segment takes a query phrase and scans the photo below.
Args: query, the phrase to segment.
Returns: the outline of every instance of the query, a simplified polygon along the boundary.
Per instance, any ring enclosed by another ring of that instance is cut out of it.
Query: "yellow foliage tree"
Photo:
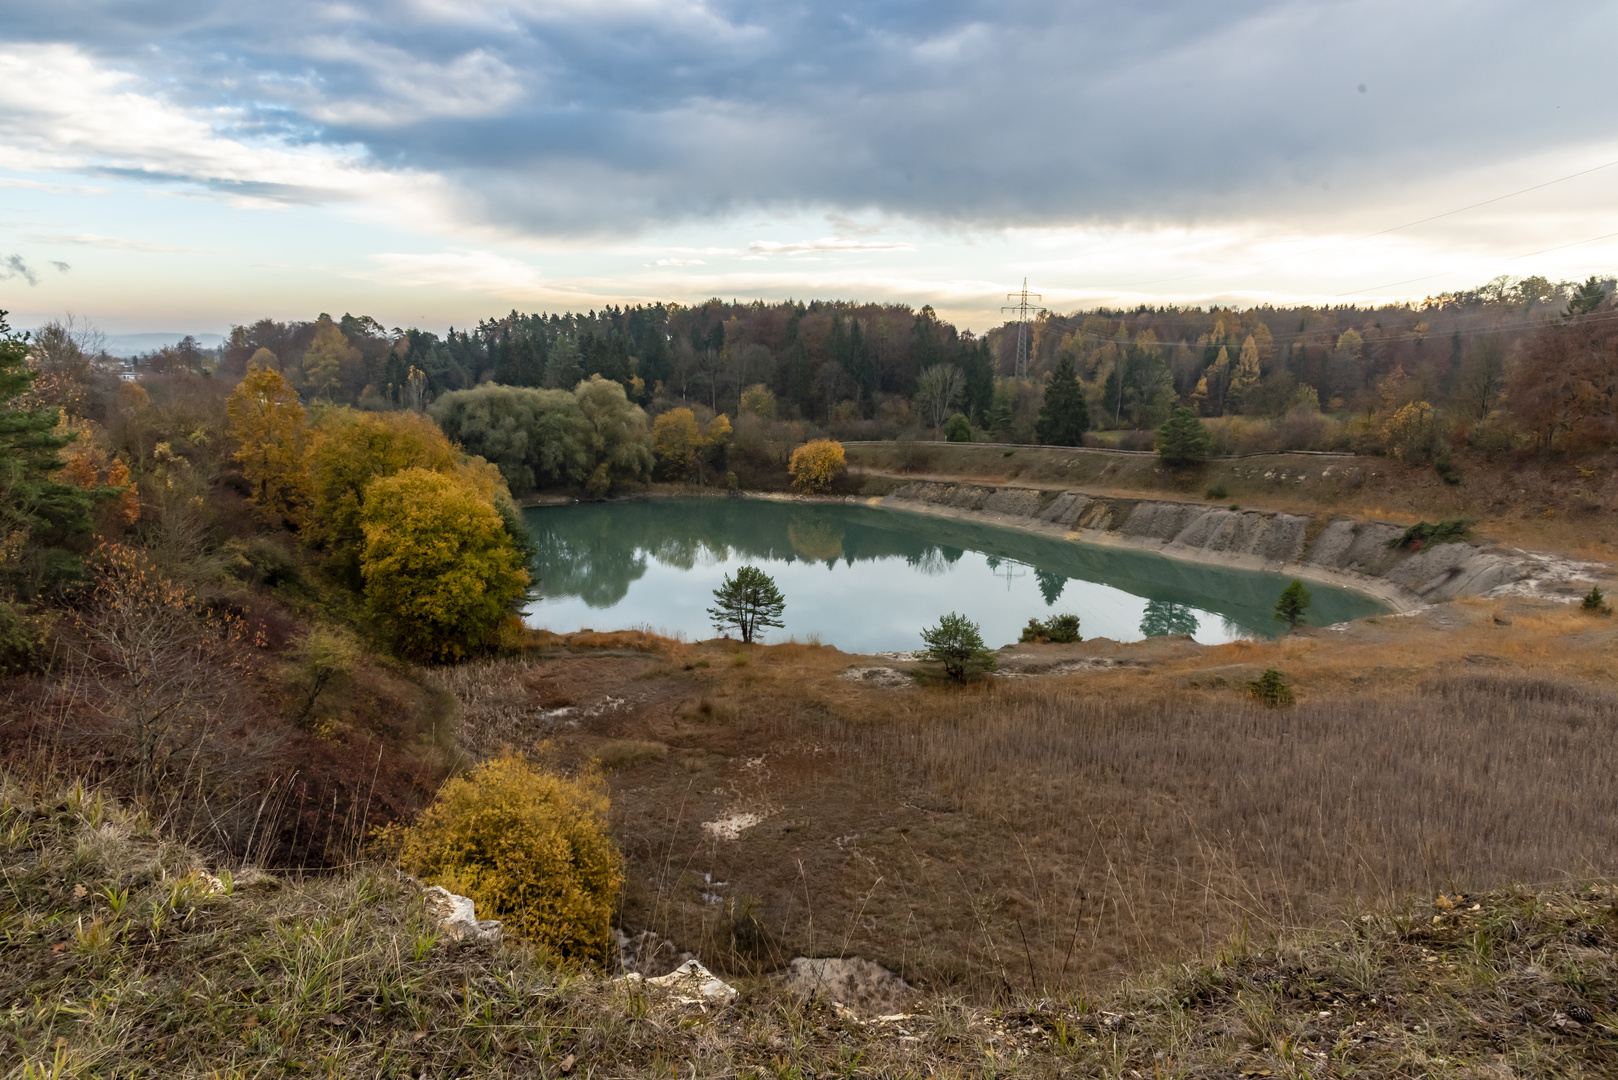
[[[314,337],[304,357],[303,363],[304,381],[314,396],[331,398],[341,384],[344,368],[359,362],[359,355],[336,324],[325,314],[319,319]]]
[[[699,426],[691,408],[677,408],[660,413],[653,423],[652,434],[653,448],[659,474],[666,479],[686,480],[696,469],[698,448],[701,438]]]
[[[499,513],[468,479],[412,467],[392,476],[373,480],[366,490],[361,517],[364,541],[359,560],[367,609],[401,654],[418,660],[451,660],[461,658],[492,640],[516,601],[524,595],[530,577]]]
[[[312,483],[312,505],[304,535],[310,542],[327,550],[341,569],[349,573],[352,584],[359,584],[354,551],[362,540],[361,517],[366,489],[375,478],[392,476],[407,468],[422,468],[441,473],[456,473],[459,459],[455,450],[431,419],[412,412],[372,413],[343,408],[327,413],[316,426],[309,456]]]
[[[840,442],[828,439],[818,439],[807,442],[794,451],[788,465],[794,488],[802,492],[815,493],[826,491],[847,470],[844,449]]]
[[[1232,372],[1228,391],[1230,400],[1239,406],[1245,403],[1246,399],[1258,386],[1261,375],[1258,345],[1254,337],[1249,335],[1242,346],[1236,366]]]
[[[777,412],[777,402],[774,394],[764,384],[755,384],[746,388],[740,396],[739,405],[739,413],[746,415],[754,415],[766,420],[775,420]]]
[[[473,899],[479,914],[500,919],[508,930],[562,959],[606,964],[609,956],[612,917],[623,880],[621,858],[607,831],[608,789],[598,773],[568,779],[513,754],[485,762],[466,776],[449,780],[417,822],[397,833],[400,863],[424,880]]]
[[[1405,464],[1418,465],[1431,461],[1438,453],[1440,433],[1436,415],[1432,406],[1427,401],[1415,401],[1405,405],[1392,414],[1384,424],[1381,432],[1384,445],[1395,458]]]
[[[231,437],[240,445],[234,456],[253,488],[250,500],[261,517],[300,528],[306,521],[312,486],[308,463],[306,412],[295,391],[278,372],[250,364],[246,375],[226,403]]]

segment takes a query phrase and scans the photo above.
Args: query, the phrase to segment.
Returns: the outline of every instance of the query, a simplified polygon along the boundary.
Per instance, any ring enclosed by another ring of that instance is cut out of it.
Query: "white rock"
[[[618,981],[631,982],[641,982],[646,985],[669,990],[674,999],[684,1004],[727,1003],[736,997],[737,991],[728,984],[716,977],[697,960],[693,959],[687,961],[674,971],[666,975],[650,978],[646,978],[637,973],[628,974]]]
[[[911,989],[898,975],[871,961],[856,957],[832,958],[816,958],[796,957],[789,963],[787,971],[780,977],[785,989],[801,996],[826,1000],[859,1009],[867,1013],[895,1013],[907,1003]]]
[[[500,941],[503,933],[499,920],[477,920],[472,899],[454,894],[439,886],[433,886],[424,891],[423,897],[429,911],[449,937],[457,942],[468,943],[490,944]]]

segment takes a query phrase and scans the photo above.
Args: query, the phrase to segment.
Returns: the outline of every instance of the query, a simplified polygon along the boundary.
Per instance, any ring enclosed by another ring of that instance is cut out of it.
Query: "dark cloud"
[[[1180,222],[1285,210],[1303,215],[1330,198],[1380,199],[1427,177],[1524,156],[1593,137],[1618,7],[1558,2],[1326,2],[1151,0],[1128,4],[1096,0],[827,2],[623,0],[572,3],[543,0],[241,4],[218,2],[98,4],[60,1],[10,11],[9,39],[77,44],[113,67],[146,75],[173,101],[241,110],[243,133],[294,141],[363,145],[383,164],[442,173],[465,190],[464,212],[479,220],[543,232],[617,229],[759,208],[828,207],[839,213],[881,212],[946,224],[1022,224],[1126,219]]]
[[[38,285],[38,275],[24,260],[20,255],[13,254],[0,259],[0,281],[21,277],[31,286]]]
[[[57,260],[52,260],[51,264],[59,273],[67,273],[72,269],[69,263]]]

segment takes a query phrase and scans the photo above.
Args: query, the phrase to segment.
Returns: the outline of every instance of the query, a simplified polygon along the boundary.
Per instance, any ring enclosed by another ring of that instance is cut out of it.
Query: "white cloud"
[[[125,238],[85,233],[75,234],[38,234],[27,237],[31,242],[55,245],[76,245],[118,250],[131,250],[152,253],[195,253],[198,249],[180,247]]]
[[[12,170],[136,175],[158,183],[179,183],[244,206],[271,207],[310,202],[345,202],[380,213],[407,214],[423,224],[447,219],[448,185],[439,177],[418,172],[380,168],[361,148],[307,145],[241,135],[242,115],[232,108],[187,109],[139,87],[134,77],[104,67],[71,45],[0,48],[0,142]]]
[[[827,237],[816,240],[787,243],[768,241],[754,241],[748,246],[754,256],[783,255],[791,256],[815,253],[847,253],[873,251],[914,251],[914,245],[907,242],[893,241],[852,240],[839,237]]]

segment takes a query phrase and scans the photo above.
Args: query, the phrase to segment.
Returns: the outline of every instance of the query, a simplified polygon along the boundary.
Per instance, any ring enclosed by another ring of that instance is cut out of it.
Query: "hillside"
[[[335,1077],[677,1076],[966,1075],[1253,1076],[1596,1075],[1618,1067],[1613,1015],[1618,892],[1607,886],[1436,898],[1399,911],[1366,913],[1326,933],[1231,942],[1207,963],[1172,967],[1114,993],[1031,999],[1012,986],[1000,1008],[974,1008],[939,997],[921,998],[906,1015],[878,1019],[784,996],[766,980],[750,980],[733,1006],[687,1005],[593,975],[550,969],[518,944],[457,947],[436,934],[414,883],[378,866],[304,879],[209,872],[201,855],[157,836],[140,816],[81,788],[43,792],[0,779],[0,853],[8,886],[0,903],[0,935],[8,961],[0,971],[0,1052],[7,1080],[42,1077],[317,1075]]]

